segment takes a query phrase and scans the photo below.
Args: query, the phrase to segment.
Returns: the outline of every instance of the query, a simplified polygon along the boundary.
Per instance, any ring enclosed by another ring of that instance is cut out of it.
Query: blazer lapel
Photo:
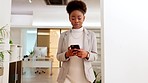
[[[69,46],[68,47],[69,41],[69,37],[70,31],[67,31],[65,34],[64,39],[63,37],[64,41],[64,47],[68,48]]]
[[[87,31],[84,27],[84,36],[83,40],[84,44],[83,42],[83,48],[84,50],[89,51],[89,47],[88,49],[90,40],[88,29]],[[68,47],[69,43],[69,37],[71,30],[70,30],[66,32],[64,38],[63,37],[64,41],[64,47],[68,48],[69,46]]]
[[[83,45],[84,49],[83,47],[84,50],[89,51],[89,47],[88,49],[90,38],[89,40],[89,35],[87,30],[85,28],[84,30],[84,38],[82,39],[84,39],[83,43],[84,41]]]

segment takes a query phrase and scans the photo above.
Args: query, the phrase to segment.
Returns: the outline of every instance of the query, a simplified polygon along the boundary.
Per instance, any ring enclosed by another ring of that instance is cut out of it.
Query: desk
[[[22,60],[22,65],[23,69],[25,67],[30,67],[35,68],[33,67],[37,68],[36,67],[46,68],[50,68],[50,75],[52,75],[52,65],[53,59],[51,58],[28,58],[26,61],[26,58],[23,62]]]

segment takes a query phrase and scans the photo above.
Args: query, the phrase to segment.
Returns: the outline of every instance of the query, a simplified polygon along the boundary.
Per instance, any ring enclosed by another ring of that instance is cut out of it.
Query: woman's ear
[[[83,22],[85,19],[85,15],[83,18]]]
[[[70,14],[69,16],[69,22],[70,20]]]

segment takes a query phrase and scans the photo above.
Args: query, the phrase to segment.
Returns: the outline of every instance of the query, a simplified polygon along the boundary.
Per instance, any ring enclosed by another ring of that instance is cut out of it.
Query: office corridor
[[[56,80],[58,75],[59,69],[60,68],[53,68],[52,72],[53,72],[52,76],[50,76],[50,70],[48,69],[42,69],[46,72],[44,73],[40,73],[42,74],[37,73],[35,74],[36,69],[34,68],[25,68],[23,71],[22,79],[22,83],[57,83]]]

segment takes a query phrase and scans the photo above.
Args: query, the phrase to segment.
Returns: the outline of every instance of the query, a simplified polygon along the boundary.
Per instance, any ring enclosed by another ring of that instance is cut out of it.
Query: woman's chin
[[[74,26],[74,29],[78,29],[82,27],[79,26]]]

